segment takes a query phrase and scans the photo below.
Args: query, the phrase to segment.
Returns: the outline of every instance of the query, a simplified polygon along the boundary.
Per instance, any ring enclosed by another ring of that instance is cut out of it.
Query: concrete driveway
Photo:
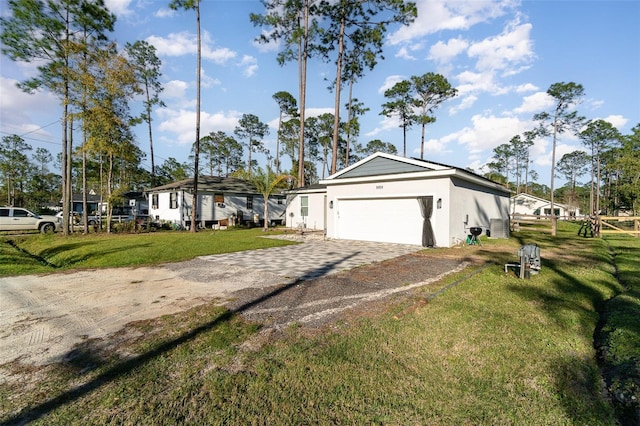
[[[0,365],[15,360],[28,364],[41,365],[62,360],[76,344],[88,339],[102,338],[121,329],[127,323],[182,311],[197,305],[218,300],[222,304],[235,292],[251,288],[261,289],[324,276],[340,271],[400,256],[420,250],[418,246],[332,240],[310,240],[304,244],[203,257],[190,261],[151,267],[106,269],[67,273],[0,278]]]

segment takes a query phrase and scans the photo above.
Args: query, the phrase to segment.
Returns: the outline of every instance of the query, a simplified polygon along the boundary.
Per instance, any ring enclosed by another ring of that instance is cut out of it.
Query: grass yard
[[[118,349],[107,354],[85,354],[74,362],[37,368],[14,364],[7,367],[29,373],[30,381],[0,384],[0,422],[11,423],[22,418],[31,418],[34,424],[279,424],[344,424],[445,425],[478,424],[615,425],[615,410],[603,391],[605,387],[597,364],[593,336],[599,325],[599,309],[606,313],[602,336],[612,360],[637,369],[639,356],[638,299],[640,240],[629,238],[585,239],[576,236],[577,227],[563,223],[558,237],[524,232],[514,234],[511,240],[483,240],[484,246],[433,250],[434,255],[460,254],[454,250],[463,250],[485,262],[445,279],[449,289],[433,299],[427,291],[390,302],[385,308],[364,316],[349,318],[321,332],[310,333],[303,327],[291,326],[280,339],[269,339],[258,324],[247,323],[219,307],[202,305],[187,312],[130,325]],[[87,259],[73,253],[82,249],[84,239],[41,240],[47,236],[20,242],[18,246],[62,268],[98,266],[100,241],[89,243]],[[528,280],[520,280],[512,273],[505,274],[503,264],[515,261],[517,249],[524,243],[540,244],[543,263],[541,272]],[[148,247],[155,234],[139,236],[132,247]],[[189,246],[190,235],[174,234],[177,242],[165,246]],[[218,239],[220,234],[200,236],[195,244],[205,250],[206,242]],[[13,255],[29,264],[31,258],[17,252]],[[112,253],[122,247],[114,239]]]
[[[162,232],[135,234],[95,234],[70,236],[34,234],[19,236],[0,236],[0,277],[16,275],[57,272],[77,269],[150,265],[192,259],[198,256],[272,247],[293,243],[286,241],[259,237],[282,231],[272,231],[265,233],[259,228],[250,229],[218,231],[202,231],[194,234],[187,232]]]
[[[608,235],[605,239],[609,246],[617,268],[615,272],[625,287],[624,291],[606,302],[602,309],[602,317],[601,328],[596,336],[596,342],[598,353],[604,366],[604,373],[609,390],[619,412],[619,417],[625,419],[627,424],[640,424],[640,238],[633,238],[617,235]]]

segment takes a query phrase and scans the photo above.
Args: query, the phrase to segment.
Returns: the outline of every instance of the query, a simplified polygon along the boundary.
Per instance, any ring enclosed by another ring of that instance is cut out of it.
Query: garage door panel
[[[423,222],[418,201],[414,198],[386,198],[384,199],[357,199],[339,200],[337,216],[338,220],[338,238],[347,239],[421,245],[422,238],[422,226]]]

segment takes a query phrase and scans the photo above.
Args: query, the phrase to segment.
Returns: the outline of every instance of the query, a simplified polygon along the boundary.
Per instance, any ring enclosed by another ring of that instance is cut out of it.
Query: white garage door
[[[418,201],[415,197],[411,198],[358,199],[338,200],[337,223],[337,238],[344,239],[397,243],[421,245],[423,221]]]

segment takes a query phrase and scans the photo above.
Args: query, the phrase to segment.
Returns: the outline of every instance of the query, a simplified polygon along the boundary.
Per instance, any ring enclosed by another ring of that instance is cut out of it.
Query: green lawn
[[[192,259],[197,256],[271,247],[291,244],[291,242],[261,237],[280,231],[263,232],[260,228],[255,229],[216,231],[202,231],[194,234],[187,232],[160,232],[136,234],[95,234],[70,236],[33,234],[15,237],[0,236],[0,276],[6,276],[37,273],[49,273],[75,269],[150,265]]]
[[[523,232],[514,235],[511,240],[483,240],[483,247],[437,250],[432,253],[459,255],[462,249],[486,261],[447,279],[436,287],[449,289],[433,299],[429,286],[414,297],[390,302],[386,309],[362,318],[351,318],[319,333],[308,333],[304,327],[290,327],[280,339],[266,340],[258,324],[247,323],[225,309],[204,305],[180,314],[132,324],[129,333],[138,337],[106,355],[93,351],[92,341],[77,349],[82,355],[72,363],[29,369],[33,381],[0,384],[0,421],[11,422],[23,415],[35,419],[34,424],[350,424],[439,425],[484,424],[612,425],[617,413],[602,393],[604,386],[596,360],[593,337],[599,323],[598,310],[605,310],[611,320],[620,310],[617,300],[625,307],[640,306],[637,294],[640,240],[629,238],[586,239],[575,236],[577,228],[563,224],[558,237]],[[540,244],[543,262],[541,273],[521,281],[512,273],[504,274],[503,263],[515,261],[517,248],[524,243]],[[636,367],[639,351],[637,316],[622,316],[606,336],[624,329],[622,341],[608,343],[615,353],[630,355]],[[624,285],[617,282],[614,260]]]

